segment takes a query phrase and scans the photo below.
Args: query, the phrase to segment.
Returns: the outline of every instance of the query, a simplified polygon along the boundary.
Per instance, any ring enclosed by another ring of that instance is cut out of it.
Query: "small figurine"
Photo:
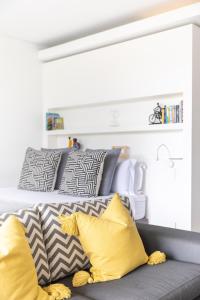
[[[73,141],[71,137],[68,137],[67,144],[67,148],[72,148],[73,144]]]
[[[80,148],[80,144],[77,140],[77,138],[73,138],[73,144],[72,148],[76,149],[77,150],[81,149]]]
[[[160,105],[159,104],[158,102],[157,105],[153,110],[155,112],[149,116],[149,123],[150,125],[157,124],[162,124],[162,109]]]

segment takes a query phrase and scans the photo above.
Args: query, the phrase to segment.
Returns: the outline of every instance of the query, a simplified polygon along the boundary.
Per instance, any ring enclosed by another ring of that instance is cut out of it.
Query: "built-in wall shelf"
[[[135,128],[129,129],[131,128],[112,127],[108,129],[102,130],[93,130],[92,128],[87,130],[86,129],[82,130],[73,131],[65,130],[58,130],[46,131],[46,135],[49,136],[61,136],[80,135],[85,135],[104,134],[124,133],[127,133],[147,132],[170,131],[179,131],[183,130],[183,123],[177,123],[173,124],[167,124],[149,125],[147,126],[142,128],[142,127]]]
[[[96,135],[111,134],[137,133],[146,134],[144,133],[163,132],[179,132],[184,130],[184,123],[177,123],[159,124],[149,125],[149,117],[153,112],[153,110],[157,104],[159,102],[162,107],[165,105],[178,105],[183,99],[183,93],[179,91],[172,91],[174,92],[169,92],[151,95],[118,100],[109,101],[109,100],[98,103],[94,103],[79,105],[67,105],[64,107],[48,107],[46,111],[55,113],[59,113],[64,120],[64,129],[60,130],[55,130],[45,131],[46,141],[47,139],[47,145],[53,141],[55,141],[63,137],[64,140],[67,136],[75,137],[73,136]]]
[[[151,95],[118,100],[105,100],[100,103],[94,103],[79,105],[67,105],[64,107],[48,107],[46,111],[55,113],[59,113],[64,120],[64,130],[59,130],[45,131],[46,137],[59,137],[83,135],[92,135],[130,133],[167,132],[174,132],[181,131],[185,128],[183,123],[173,123],[149,125],[149,118],[157,104],[159,102],[162,107],[165,105],[178,105],[183,99],[183,93],[179,91],[172,91],[174,92],[169,92]]]

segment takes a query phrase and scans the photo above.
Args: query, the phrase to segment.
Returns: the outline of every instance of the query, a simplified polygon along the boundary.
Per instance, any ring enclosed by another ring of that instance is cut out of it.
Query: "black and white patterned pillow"
[[[69,154],[63,175],[61,183],[59,190],[59,193],[68,194],[68,195],[86,197],[93,197],[97,196],[100,186],[103,170],[104,162],[107,152],[102,150],[97,152],[90,152],[76,151]]]
[[[25,158],[22,169],[19,183],[18,188],[21,189],[33,191],[37,191],[50,192],[54,190],[56,180],[57,176],[57,172],[61,158],[62,152],[49,152],[36,150],[29,147],[26,152]]]
[[[38,281],[40,285],[44,285],[50,282],[50,272],[49,267],[45,245],[43,240],[43,236],[41,226],[39,214],[39,211],[35,208],[32,208],[28,209],[22,209],[14,213],[5,213],[0,215],[0,227],[1,227],[3,223],[8,217],[12,215],[16,216],[23,225],[24,225],[27,239],[30,247],[31,248],[32,256],[34,261],[38,279]]]
[[[89,261],[85,254],[78,238],[74,236],[70,236],[66,234],[64,234],[59,223],[58,216],[63,215],[69,215],[75,212],[83,212],[83,213],[98,217],[104,212],[107,206],[111,202],[112,196],[106,199],[104,198],[96,200],[91,200],[85,201],[81,203],[75,202],[63,204],[39,204],[38,208],[40,212],[42,229],[50,270],[51,278],[52,282],[65,277],[68,275],[80,270],[89,268]],[[121,197],[122,202],[132,215],[129,199],[128,197]]]

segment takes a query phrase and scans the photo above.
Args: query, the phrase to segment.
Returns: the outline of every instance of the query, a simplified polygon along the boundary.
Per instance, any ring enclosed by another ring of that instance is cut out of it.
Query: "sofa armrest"
[[[165,252],[168,258],[181,261],[193,263],[200,264],[200,233],[169,228],[151,225],[139,223],[137,223],[137,227],[144,244],[146,251],[148,255],[157,250]]]

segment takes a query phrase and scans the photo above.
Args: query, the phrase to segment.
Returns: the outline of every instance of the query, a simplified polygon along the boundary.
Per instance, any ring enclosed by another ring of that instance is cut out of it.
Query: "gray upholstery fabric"
[[[64,171],[67,160],[68,155],[72,150],[71,148],[67,148],[53,149],[41,148],[42,151],[55,152],[55,151],[62,152],[61,160],[59,166],[57,173],[57,177],[55,187],[56,190],[58,190],[61,183],[62,178]]]
[[[107,153],[104,162],[104,166],[101,184],[100,186],[99,193],[100,196],[106,196],[110,194],[112,182],[114,174],[114,173],[117,163],[121,150],[120,148],[118,149],[105,150]],[[90,149],[86,149],[86,152],[95,151],[102,151],[101,149],[95,150]]]
[[[75,292],[75,294],[74,292],[72,298],[69,299],[78,300],[95,300],[91,298],[90,298],[80,295]]]
[[[164,251],[168,257],[175,260],[187,262],[200,264],[200,234],[193,232],[162,227],[144,224],[137,223],[138,230],[140,234],[147,252],[149,254],[156,250]]]
[[[145,265],[130,273],[121,279],[117,280],[94,284],[90,284],[77,288],[73,288],[71,284],[72,278],[70,277],[64,279],[58,282],[63,283],[70,287],[73,295],[79,294],[96,300],[142,300],[192,300],[200,295],[200,265],[179,262],[168,260],[167,262],[156,266],[151,266]],[[76,298],[71,297],[72,300]]]

